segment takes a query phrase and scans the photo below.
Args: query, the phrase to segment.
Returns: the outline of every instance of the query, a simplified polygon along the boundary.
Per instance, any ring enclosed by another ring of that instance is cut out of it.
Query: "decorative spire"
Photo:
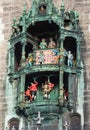
[[[61,10],[61,18],[62,16],[61,25],[63,28],[64,24],[64,15],[65,11],[64,0],[62,0],[61,7],[60,12]]]
[[[64,6],[64,0],[62,0],[62,4],[60,5]]]
[[[26,8],[26,3],[24,3],[23,15],[24,14],[26,14],[27,10],[26,12],[27,6]]]
[[[64,0],[62,0],[61,5],[61,10],[65,10]]]
[[[41,115],[40,111],[38,111],[38,115],[36,119],[37,123],[36,121],[36,125],[41,125],[41,121],[45,118],[41,117]]]
[[[26,20],[27,16],[27,12],[26,8],[27,10],[26,3],[24,3],[24,7],[22,15],[22,19],[23,23],[22,22],[23,26],[23,32],[27,31],[26,30]]]

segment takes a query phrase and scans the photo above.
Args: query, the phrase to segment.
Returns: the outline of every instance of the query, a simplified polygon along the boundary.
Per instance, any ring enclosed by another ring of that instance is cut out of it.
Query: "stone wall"
[[[6,113],[5,112],[6,108],[7,110],[7,105],[5,101],[6,98],[9,98],[10,100],[10,95],[9,97],[5,97],[5,87],[7,87],[6,84],[7,66],[8,68],[7,64],[8,48],[8,42],[7,42],[10,36],[11,32],[11,28],[12,20],[15,16],[17,19],[20,15],[22,11],[22,8],[23,2],[20,2],[23,0],[19,1],[21,0],[0,0],[0,130],[4,130],[4,126],[5,120],[4,122],[5,117],[4,119]]]
[[[28,9],[30,8],[31,4],[31,0],[0,0],[0,129],[3,130],[4,122],[5,111],[7,107],[7,105],[5,101],[6,98],[9,98],[7,97],[5,97],[5,87],[7,87],[5,83],[7,72],[7,62],[8,46],[8,42],[7,42],[11,34],[11,26],[13,17],[18,19],[22,12],[24,3],[26,2],[27,8]],[[80,25],[84,34],[84,42],[82,46],[81,45],[83,53],[82,54],[84,60],[85,66],[85,104],[84,102],[85,110],[85,130],[90,130],[90,94],[90,42],[89,44],[90,38],[90,0],[65,0],[65,4],[66,10],[74,9],[77,10],[80,15]],[[61,2],[61,0],[53,0],[54,4],[59,8],[60,8]]]
[[[79,12],[80,16],[80,25],[82,29],[82,30],[84,33],[84,44],[81,46],[83,59],[85,64],[85,85],[84,100],[85,98],[84,105],[85,120],[84,125],[84,130],[90,130],[90,0],[75,0],[75,9]]]

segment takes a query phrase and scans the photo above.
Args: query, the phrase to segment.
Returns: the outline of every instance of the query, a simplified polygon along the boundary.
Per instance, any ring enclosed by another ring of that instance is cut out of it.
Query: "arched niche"
[[[15,62],[15,70],[19,70],[17,69],[21,66],[20,63],[22,55],[22,47],[21,43],[17,43],[16,45],[15,43],[15,60],[14,58]]]
[[[65,129],[70,130],[81,130],[81,115],[78,113],[71,113],[68,111],[66,111],[63,115],[63,121],[62,119],[63,125],[63,130],[67,130]]]
[[[38,7],[38,14],[41,15],[46,15],[47,9],[47,3],[43,2],[41,2]]]
[[[63,45],[67,53],[70,51],[71,51],[71,53],[73,56],[74,66],[76,64],[77,52],[77,46],[76,39],[72,37],[65,37],[64,44]],[[65,64],[67,64],[67,55],[65,58]]]
[[[19,130],[19,119],[17,118],[13,118],[9,120],[8,123],[8,127],[9,129],[7,130],[14,130],[12,129]]]
[[[37,96],[36,101],[41,100],[43,100],[44,95],[43,91],[44,93],[44,85],[49,85],[49,83],[53,84],[53,86],[50,92],[49,91],[50,95],[50,98],[51,100],[59,98],[58,97],[58,89],[59,79],[58,74],[59,73],[55,72],[52,74],[51,75],[48,71],[48,73],[43,73],[32,75],[34,74],[31,75],[27,74],[25,80],[25,92],[28,88],[29,87],[33,84],[30,83],[35,83],[35,81],[38,83],[37,88],[37,94],[36,98]]]
[[[41,86],[43,82],[44,84],[46,80],[47,81],[51,81],[50,82],[55,84],[56,85],[60,84],[59,83],[59,79],[58,74],[59,73],[55,72],[51,74],[49,72],[47,73],[43,72],[45,73],[39,73],[41,74],[35,73],[35,75],[32,74],[32,75],[27,74],[25,78],[25,89],[29,86],[32,81],[33,83],[35,79],[38,83],[38,86]]]
[[[63,86],[64,84],[63,88],[65,91],[66,93],[68,90],[68,73],[64,72],[63,79]]]
[[[74,113],[70,114],[70,130],[81,130],[81,115],[78,113]]]
[[[73,73],[64,72],[63,79],[63,94],[64,98],[66,101],[73,100],[74,105],[76,103],[77,95],[77,90],[78,92],[77,88],[78,90],[77,86],[76,75]]]
[[[33,23],[35,24],[29,26],[27,30],[27,31],[37,42],[39,46],[39,44],[42,38],[45,38],[47,43],[48,43],[50,38],[51,36],[54,40],[55,41],[57,42],[57,38],[58,40],[57,36],[58,38],[59,26],[57,24],[52,21],[46,21],[48,20],[44,21],[46,20],[42,21],[42,20],[38,22]]]
[[[31,43],[27,43],[25,47],[25,57],[27,58],[30,53],[33,53],[33,45]]]

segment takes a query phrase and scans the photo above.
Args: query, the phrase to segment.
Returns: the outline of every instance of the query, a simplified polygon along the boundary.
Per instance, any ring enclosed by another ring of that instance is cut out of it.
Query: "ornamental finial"
[[[64,6],[64,0],[62,0],[61,6],[65,7]]]

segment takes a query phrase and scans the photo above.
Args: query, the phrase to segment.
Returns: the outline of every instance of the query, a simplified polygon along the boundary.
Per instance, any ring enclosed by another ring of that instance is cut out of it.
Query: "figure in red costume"
[[[38,82],[34,81],[34,83],[31,83],[31,86],[29,88],[31,92],[32,98],[32,100],[35,100],[36,99],[36,95],[38,84]]]
[[[27,90],[25,92],[25,99],[28,101],[32,101],[32,98],[31,93],[29,88],[27,88]]]

